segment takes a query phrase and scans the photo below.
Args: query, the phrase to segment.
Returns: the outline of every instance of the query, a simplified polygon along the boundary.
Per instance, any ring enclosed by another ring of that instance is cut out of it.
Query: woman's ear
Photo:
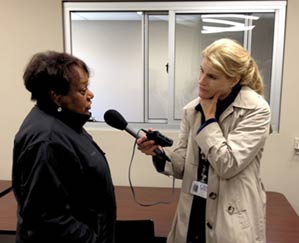
[[[51,90],[50,92],[50,96],[53,103],[54,103],[58,106],[61,106],[61,95],[57,95],[54,91]]]
[[[231,87],[232,88],[236,86],[239,82],[241,78],[239,75],[238,76],[231,79],[232,80]]]

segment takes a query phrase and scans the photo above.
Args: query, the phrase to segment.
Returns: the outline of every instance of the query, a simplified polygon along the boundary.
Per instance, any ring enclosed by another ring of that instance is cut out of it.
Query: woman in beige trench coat
[[[162,148],[144,136],[137,141],[139,150],[148,155],[152,155],[155,166],[159,172],[182,179],[182,186],[177,209],[167,241],[169,243],[266,243],[265,228],[265,213],[266,195],[260,177],[260,164],[264,145],[270,130],[270,107],[263,97],[263,88],[262,79],[255,61],[243,47],[233,40],[227,39],[221,39],[214,42],[203,51],[203,56],[199,78],[199,97],[189,103],[184,107],[179,138],[174,148]],[[158,157],[153,151],[157,148],[164,152],[164,158]]]

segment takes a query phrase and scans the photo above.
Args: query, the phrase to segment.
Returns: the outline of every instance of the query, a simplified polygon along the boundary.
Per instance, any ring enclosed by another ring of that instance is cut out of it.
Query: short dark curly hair
[[[65,95],[69,92],[70,88],[70,83],[74,80],[79,79],[79,74],[76,68],[82,68],[86,73],[89,77],[89,71],[86,64],[78,58],[70,54],[63,52],[47,51],[45,52],[41,52],[34,55],[29,62],[25,70],[23,77],[24,83],[27,90],[31,92],[31,99],[36,100],[41,102],[46,101],[50,99],[49,91],[53,91],[59,95]]]

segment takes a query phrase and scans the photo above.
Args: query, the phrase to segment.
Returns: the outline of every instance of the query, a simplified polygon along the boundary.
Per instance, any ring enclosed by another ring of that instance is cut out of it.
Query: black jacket
[[[13,187],[18,206],[17,243],[65,243],[69,242],[76,243],[114,243],[114,232],[116,216],[116,207],[114,189],[108,164],[104,154],[83,127],[90,116],[67,111],[59,112],[46,112],[35,106],[25,119],[15,138],[13,160]]]

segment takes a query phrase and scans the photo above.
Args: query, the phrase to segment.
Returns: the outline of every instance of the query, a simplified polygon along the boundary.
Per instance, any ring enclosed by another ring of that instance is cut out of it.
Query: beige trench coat
[[[199,147],[210,163],[206,211],[206,243],[266,243],[265,228],[265,215],[266,195],[260,177],[260,163],[264,145],[270,129],[270,109],[268,104],[263,98],[248,87],[242,87],[234,102],[221,114],[218,123],[214,122],[208,125],[197,134],[198,129],[201,123],[201,113],[194,109],[199,102],[198,98],[194,100],[185,106],[178,143],[174,151],[165,147],[165,152],[171,161],[166,163],[164,173],[182,179],[182,186],[177,209],[168,238],[167,243],[186,243],[187,231],[193,196],[190,192],[191,184],[197,177],[197,170],[199,158]]]

